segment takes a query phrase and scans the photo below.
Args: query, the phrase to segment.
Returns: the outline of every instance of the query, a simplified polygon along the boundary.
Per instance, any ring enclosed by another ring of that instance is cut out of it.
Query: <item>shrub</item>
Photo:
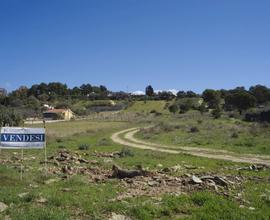
[[[134,155],[134,154],[129,148],[125,147],[120,151],[119,155],[121,158],[124,157],[133,157]]]
[[[199,131],[198,127],[194,126],[190,128],[190,132],[193,133],[199,132]]]
[[[203,120],[200,119],[198,120],[197,121],[198,124],[202,124]]]
[[[237,132],[233,132],[231,136],[233,138],[238,138],[239,136]]]
[[[109,144],[109,140],[107,138],[103,138],[99,140],[98,140],[96,145],[99,146],[108,146]]]
[[[80,144],[78,148],[80,150],[89,150],[90,146],[91,145],[85,144]]]
[[[221,116],[221,112],[220,108],[217,108],[212,111],[212,116],[216,119],[220,118]]]

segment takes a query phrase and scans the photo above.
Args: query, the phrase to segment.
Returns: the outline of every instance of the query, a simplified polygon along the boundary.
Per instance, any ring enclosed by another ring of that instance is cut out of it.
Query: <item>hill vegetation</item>
[[[173,93],[166,91],[155,93],[153,87],[150,85],[146,87],[145,95],[134,95],[124,92],[114,92],[110,91],[103,85],[97,86],[93,86],[89,84],[84,84],[79,87],[69,88],[64,84],[57,82],[50,83],[42,83],[34,85],[29,88],[22,86],[16,90],[9,93],[10,94],[0,96],[0,124],[19,125],[24,118],[42,118],[42,112],[50,106],[57,108],[69,108],[79,116],[86,116],[94,112],[127,110],[128,111],[136,111],[140,108],[146,112],[153,111],[159,113],[170,112],[174,114],[182,114],[191,110],[196,110],[203,114],[210,111],[214,118],[220,118],[224,114],[228,114],[232,117],[240,118],[249,121],[270,122],[270,116],[269,106],[270,98],[270,89],[265,86],[260,85],[252,86],[247,90],[243,87],[238,87],[231,90],[217,90],[207,89],[201,94],[197,94],[192,91],[179,91],[175,96]],[[152,103],[153,109],[150,108],[148,102]]]

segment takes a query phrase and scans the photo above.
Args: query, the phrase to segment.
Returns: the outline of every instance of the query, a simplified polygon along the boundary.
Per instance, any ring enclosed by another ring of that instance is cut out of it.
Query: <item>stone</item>
[[[159,182],[155,181],[148,181],[148,185],[152,187],[158,186],[159,184]]]
[[[24,192],[26,193],[22,193],[18,194],[18,197],[23,198],[29,194],[29,192]]]
[[[130,220],[132,219],[128,217],[120,214],[112,213],[111,219],[110,217],[109,220]]]
[[[216,183],[217,184],[223,186],[228,186],[228,183],[227,182],[224,178],[216,176],[215,175],[214,180]]]
[[[198,177],[194,175],[192,177],[192,182],[196,184],[201,184],[203,181]]]
[[[5,211],[8,207],[5,203],[1,202],[0,203],[0,213]]]
[[[47,185],[48,184],[54,183],[60,181],[60,179],[56,178],[52,179],[49,179],[43,182]]]
[[[48,200],[46,198],[42,197],[41,197],[35,201],[38,203],[47,203]]]

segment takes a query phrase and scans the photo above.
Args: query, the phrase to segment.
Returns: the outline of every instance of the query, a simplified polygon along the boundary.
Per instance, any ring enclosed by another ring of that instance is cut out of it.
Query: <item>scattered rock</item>
[[[192,182],[196,184],[201,184],[203,182],[200,178],[195,176],[194,174],[192,177]]]
[[[159,184],[159,182],[155,181],[148,181],[148,185],[152,187],[160,185]]]
[[[158,169],[159,168],[162,168],[164,166],[161,164],[157,164]]]
[[[46,198],[42,197],[41,197],[35,201],[38,203],[39,203],[43,204],[48,202],[48,200]]]
[[[23,198],[29,194],[29,192],[24,192],[26,193],[22,193],[18,194],[18,197]]]
[[[0,203],[0,213],[5,211],[8,207],[5,203],[1,202]]]
[[[48,184],[49,184],[57,182],[61,181],[60,180],[59,178],[51,178],[53,179],[49,179],[43,182],[47,185]]]
[[[248,209],[253,211],[254,210],[256,209],[253,207],[249,207]]]
[[[197,169],[197,167],[190,165],[185,165],[183,166],[187,169]]]
[[[64,188],[60,191],[66,192],[70,192],[72,190],[69,188]]]
[[[113,165],[112,169],[113,171],[112,177],[121,179],[126,178],[132,178],[138,176],[145,176],[147,172],[141,168],[140,166],[138,170],[129,170],[123,169],[117,166],[118,165]]]
[[[132,219],[128,217],[120,214],[112,213],[111,219],[110,217],[109,220],[130,220]]]

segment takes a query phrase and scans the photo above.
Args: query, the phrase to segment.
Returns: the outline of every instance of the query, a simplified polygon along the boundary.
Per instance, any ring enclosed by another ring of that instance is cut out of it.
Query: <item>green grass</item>
[[[149,129],[147,133],[145,130],[137,135],[138,138],[146,139],[148,141],[170,145],[179,146],[210,148],[222,149],[240,153],[270,154],[270,125],[263,125],[256,123],[249,123],[238,120],[234,120],[230,118],[213,119],[211,116],[207,115],[202,116],[199,112],[194,111],[181,115],[175,115],[173,118],[164,120],[164,123],[157,126],[156,129]],[[198,128],[198,132],[191,132],[192,127]]]
[[[169,113],[168,110],[169,109],[165,109],[166,103],[165,101],[153,101],[149,100],[151,101],[145,101],[147,102],[141,101],[137,101],[133,103],[130,107],[125,110],[125,111],[130,112],[147,113],[149,113],[154,110],[160,113]]]

